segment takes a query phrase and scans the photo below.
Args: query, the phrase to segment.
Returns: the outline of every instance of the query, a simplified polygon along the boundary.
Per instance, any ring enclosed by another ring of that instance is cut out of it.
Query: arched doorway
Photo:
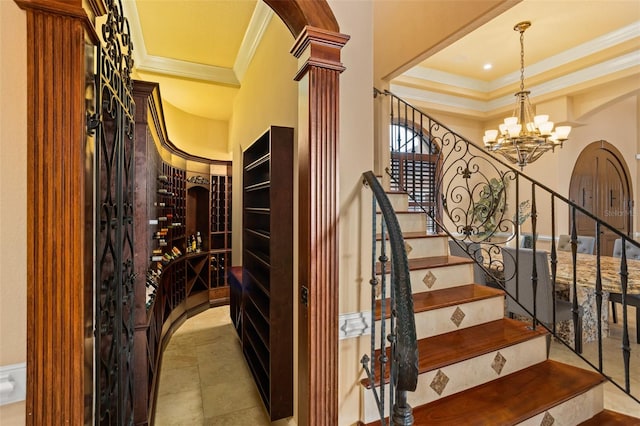
[[[574,202],[602,219],[617,230],[627,235],[631,235],[632,229],[632,193],[631,182],[628,168],[620,152],[611,144],[602,140],[590,144],[582,151],[575,164],[570,183],[569,198]],[[583,214],[576,213],[576,228],[579,235],[595,236],[595,222]],[[601,254],[606,255],[611,255],[613,251],[613,245],[617,235],[606,227],[602,227],[601,234]]]
[[[400,120],[390,126],[390,166],[391,178],[390,187],[391,191],[405,191],[410,194],[409,205],[409,210],[425,210],[434,213],[437,218],[441,218],[441,211],[436,194],[436,175],[441,162],[440,148],[437,144],[419,124]],[[427,231],[431,233],[437,232],[436,222],[429,216],[427,222]]]
[[[27,249],[27,424],[36,425],[54,422],[84,425],[86,389],[92,379],[84,375],[85,340],[93,337],[84,333],[84,325],[91,320],[83,308],[91,251],[85,249],[94,229],[82,227],[88,222],[84,202],[86,165],[81,154],[85,151],[83,136],[87,127],[85,97],[85,50],[99,41],[92,19],[105,13],[104,2],[89,2],[90,12],[85,11],[82,1],[40,1],[14,0],[26,13],[28,39],[26,48],[28,100],[27,141],[28,186]],[[337,258],[337,178],[320,182],[319,176],[336,176],[339,96],[338,76],[344,68],[340,62],[340,50],[349,37],[337,33],[339,26],[326,0],[264,0],[283,20],[297,40],[294,55],[306,59],[295,80],[306,78],[306,128],[300,128],[298,137],[305,150],[299,172],[300,184],[300,281],[310,296],[301,304],[299,355],[299,424],[335,424],[337,420],[338,273]],[[311,190],[322,184],[323,191]],[[66,254],[56,258],[51,252]],[[51,60],[55,56],[66,60]],[[311,242],[321,242],[312,248]]]

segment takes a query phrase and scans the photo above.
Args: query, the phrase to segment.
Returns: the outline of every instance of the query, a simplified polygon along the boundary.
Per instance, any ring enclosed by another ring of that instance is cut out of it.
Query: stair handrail
[[[562,339],[558,340],[635,401],[640,402],[639,398],[631,393],[629,376],[630,350],[627,316],[628,276],[626,250],[631,246],[640,249],[640,242],[634,240],[597,216],[539,182],[447,127],[439,121],[387,90],[381,91],[374,87],[374,98],[380,95],[389,96],[391,100],[391,124],[410,123],[422,132],[426,120],[429,138],[426,150],[429,156],[437,157],[435,179],[432,183],[436,192],[428,204],[429,208],[424,207],[424,196],[416,197],[415,186],[416,178],[411,179],[414,185],[413,191],[403,186],[403,182],[395,182],[397,189],[404,190],[420,209],[428,216],[437,232],[446,234],[468,253],[473,260],[519,304],[518,295],[507,292],[505,286],[505,277],[496,276],[496,271],[504,271],[504,264],[498,259],[500,251],[499,245],[490,240],[514,227],[515,232],[499,243],[515,242],[516,252],[516,266],[520,240],[520,227],[514,225],[519,218],[510,219],[505,217],[505,212],[499,203],[506,203],[506,189],[508,182],[516,182],[516,215],[520,213],[519,179],[530,182],[532,195],[531,214],[533,251],[536,252],[537,226],[538,213],[535,192],[538,188],[551,196],[551,270],[555,301],[555,293],[557,260],[555,226],[555,200],[565,203],[569,209],[572,220],[570,235],[573,274],[572,291],[572,308],[576,347],[570,345]],[[623,386],[604,372],[602,350],[602,285],[600,272],[601,242],[600,232],[604,227],[622,240],[622,253],[620,259],[620,277],[623,320],[622,347],[625,376]],[[577,337],[578,321],[577,280],[576,271],[578,242],[575,217],[577,212],[594,221],[596,230],[595,244],[597,260],[596,297],[599,354],[597,366],[581,355],[581,342]],[[465,185],[450,188],[452,184],[446,182],[447,177],[457,176],[467,180],[474,174],[484,177],[487,187],[481,188],[476,184],[465,188],[472,201],[474,192],[483,201],[491,200],[479,207],[475,204],[462,209],[455,205],[464,199],[457,190]],[[521,305],[532,318],[533,329],[540,324],[557,338],[555,320],[551,328],[540,322],[535,315],[537,278],[534,265],[532,273],[533,299],[533,313]],[[466,241],[482,244],[482,253],[487,255],[484,264],[479,262],[474,253],[470,253]],[[497,178],[498,188],[494,188],[488,174],[480,168],[479,159],[491,166]],[[441,214],[446,214],[452,223],[463,223],[456,226],[456,232],[451,232],[442,219]],[[439,148],[447,146],[451,149],[445,155],[440,150],[436,155],[431,144],[440,141]],[[481,214],[480,222],[469,220],[478,210]],[[387,167],[385,172],[394,180],[394,172]],[[397,103],[398,114],[394,114],[393,102]],[[498,214],[495,222],[488,221],[494,214]],[[500,171],[496,164],[507,170]],[[422,152],[413,155],[427,155]],[[453,164],[447,164],[451,157]],[[631,205],[628,214],[632,216]],[[471,148],[478,153],[470,153]],[[447,187],[451,196],[447,197]],[[463,157],[468,154],[471,159]],[[398,141],[400,147],[400,135]]]
[[[391,344],[390,389],[390,414],[391,424],[413,425],[412,409],[407,401],[407,392],[416,391],[418,376],[418,352],[412,292],[409,271],[409,264],[404,240],[396,214],[384,190],[373,172],[368,171],[363,174],[363,183],[370,188],[373,194],[372,201],[373,222],[372,273],[370,284],[372,285],[371,356],[363,355],[361,362],[367,374],[371,388],[377,403],[381,422],[386,417],[384,413],[385,401],[384,402],[385,371],[387,360],[385,339]],[[375,388],[375,311],[377,286],[380,286],[381,328],[380,359],[381,363],[380,392]],[[390,312],[391,332],[385,337],[386,305],[385,265],[388,260],[385,247],[387,238],[391,251],[391,285]],[[376,203],[382,215],[381,232],[382,249],[380,257],[376,259]],[[381,282],[378,281],[376,268],[377,259],[381,263]]]

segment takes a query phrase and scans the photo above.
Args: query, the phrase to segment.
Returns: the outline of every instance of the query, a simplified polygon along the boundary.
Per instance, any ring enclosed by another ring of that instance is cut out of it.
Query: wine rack
[[[293,129],[273,126],[243,152],[243,263],[241,293],[241,301],[237,294],[238,289],[234,287],[231,310],[232,319],[241,336],[243,352],[272,421],[293,415],[293,206]],[[238,321],[237,312],[241,312],[242,319]]]

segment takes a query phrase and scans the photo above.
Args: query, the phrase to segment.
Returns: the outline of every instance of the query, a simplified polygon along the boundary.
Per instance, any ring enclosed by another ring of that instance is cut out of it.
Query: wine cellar
[[[135,283],[135,351],[134,360],[136,373],[135,390],[136,400],[134,409],[136,421],[146,421],[153,412],[161,352],[171,334],[189,317],[211,307],[230,303],[227,277],[231,262],[231,162],[211,160],[190,155],[176,148],[168,139],[165,129],[158,85],[154,83],[134,81],[134,95],[136,104],[135,185],[134,191],[135,207],[134,229],[136,278]]]

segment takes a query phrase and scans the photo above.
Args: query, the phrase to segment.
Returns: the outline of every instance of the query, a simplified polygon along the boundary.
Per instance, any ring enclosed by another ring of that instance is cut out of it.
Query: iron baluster
[[[629,376],[630,368],[630,346],[628,326],[627,311],[628,307],[627,302],[628,272],[627,267],[626,240],[624,237],[621,242],[622,255],[620,260],[621,294],[622,307],[623,325],[622,345],[623,355],[625,382],[624,386],[627,393],[630,393],[630,380]]]
[[[579,311],[577,291],[577,236],[576,213],[575,207],[571,207],[571,242],[572,264],[573,271],[572,288],[573,295],[572,298],[572,308],[574,331],[574,347],[576,352],[582,353],[582,335],[581,331],[582,327]]]
[[[381,323],[380,342],[380,353],[379,357],[380,369],[380,389],[379,393],[380,397],[380,403],[383,410],[385,405],[385,383],[384,383],[388,359],[386,349],[386,265],[388,258],[386,255],[386,235],[385,218],[383,217],[380,222],[381,226],[381,252],[379,260],[381,267],[381,282],[380,305],[380,319]]]
[[[532,211],[531,215],[532,227],[532,246],[534,254],[532,258],[532,280],[533,302],[533,316],[532,321],[534,331],[536,328],[537,322],[537,293],[538,279],[536,258],[537,242],[537,210],[535,192],[535,184],[532,183],[531,191],[532,203]]]
[[[551,225],[552,235],[551,242],[552,240],[551,249],[550,261],[552,278],[551,276],[552,288],[552,302],[554,307],[556,306],[556,290],[557,268],[557,262],[558,264],[556,246],[555,223],[555,198],[552,193],[551,198]],[[553,323],[552,326],[552,332],[555,336],[556,332],[556,309],[554,308],[552,314]]]
[[[598,344],[598,367],[600,371],[603,371],[602,332],[602,302],[603,298],[602,293],[601,264],[601,255],[600,236],[601,226],[599,222],[596,222],[595,234],[596,238],[595,244],[596,256],[596,300],[597,322]]]

